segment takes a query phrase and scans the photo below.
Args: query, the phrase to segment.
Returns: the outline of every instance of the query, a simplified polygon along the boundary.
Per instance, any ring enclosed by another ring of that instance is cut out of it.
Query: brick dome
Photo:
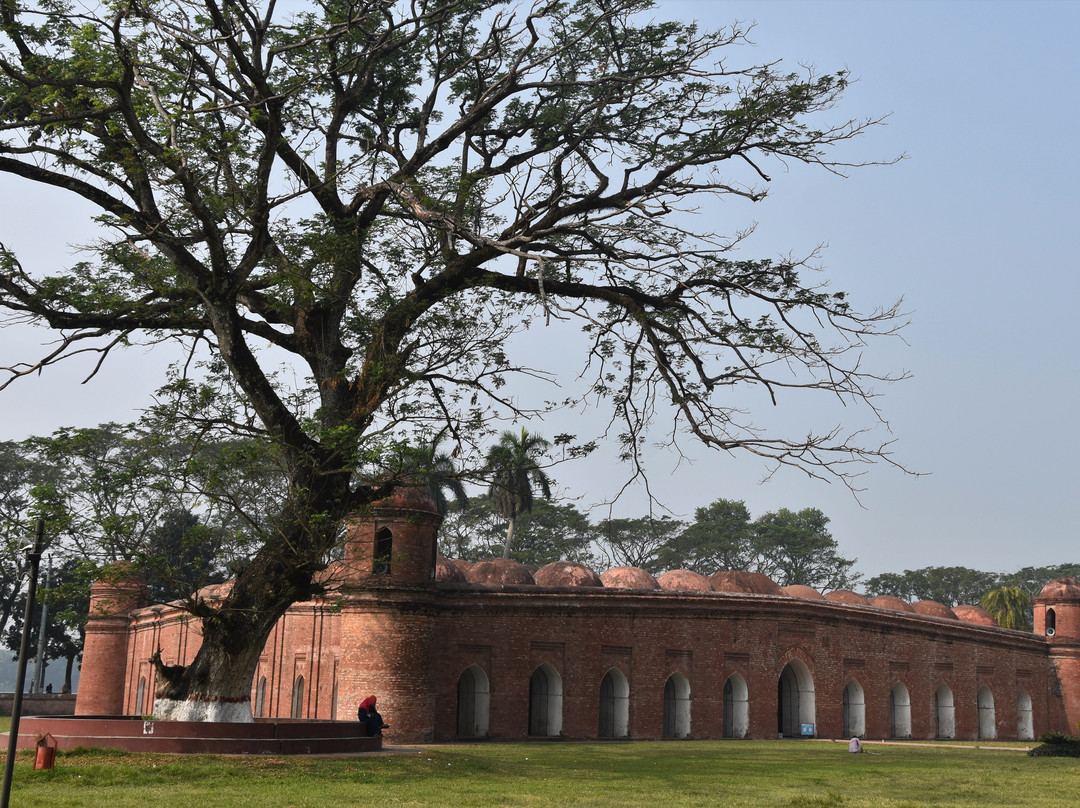
[[[761,573],[754,572],[725,570],[714,573],[709,577],[714,591],[723,592],[774,595],[783,594],[783,590],[767,576]]]
[[[919,614],[953,620],[958,619],[954,611],[950,608],[939,602],[931,601],[920,601],[912,604],[912,609]]]
[[[1038,598],[1050,598],[1056,600],[1080,600],[1080,584],[1074,578],[1058,578],[1049,582],[1039,593]]]
[[[683,569],[681,570],[671,570],[660,575],[657,579],[660,588],[666,590],[691,591],[712,591],[712,586],[708,577],[692,571]]]
[[[783,593],[791,597],[815,600],[825,600],[824,596],[814,588],[803,585],[791,585],[782,589]]]
[[[324,569],[315,573],[312,578],[314,582],[329,589],[335,589],[339,588],[345,577],[346,563],[340,560],[332,562]]]
[[[426,487],[408,484],[401,484],[396,487],[391,495],[383,499],[376,501],[373,505],[378,508],[392,508],[404,510],[421,511],[433,513],[439,513],[433,497]]]
[[[557,587],[603,587],[600,577],[591,569],[580,563],[565,561],[556,561],[548,564],[538,570],[533,576],[536,584],[540,586]]]
[[[841,589],[843,590],[835,590],[824,595],[825,600],[850,605],[869,605],[867,599],[854,591]]]
[[[880,595],[869,599],[869,605],[879,608],[902,612],[914,612],[913,608],[906,602],[896,597],[887,595]]]
[[[960,605],[953,607],[953,611],[957,618],[962,622],[988,626],[995,626],[997,625],[993,617],[980,606],[976,605]]]
[[[436,560],[435,580],[438,582],[453,583],[465,583],[467,579],[465,574],[455,561],[445,558],[439,555]]]
[[[511,585],[530,585],[535,583],[533,576],[526,566],[510,559],[497,558],[476,563],[466,574],[468,582],[482,584]]]
[[[646,571],[638,567],[623,566],[607,570],[600,577],[602,585],[607,588],[630,589],[659,589],[660,586],[655,577]]]
[[[196,593],[197,597],[207,601],[212,601],[224,599],[232,591],[234,584],[234,580],[229,580],[219,584],[213,584],[203,587]]]

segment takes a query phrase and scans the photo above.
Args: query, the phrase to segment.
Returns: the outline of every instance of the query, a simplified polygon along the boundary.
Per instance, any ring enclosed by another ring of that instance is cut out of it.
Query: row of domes
[[[553,562],[534,572],[521,563],[501,558],[477,562],[447,559],[440,556],[437,561],[436,578],[437,582],[500,585],[535,585],[545,587],[600,587],[612,589],[625,589],[736,593],[786,596],[812,600],[822,600],[852,605],[868,606],[988,626],[997,625],[992,617],[979,606],[968,605],[951,608],[939,602],[923,601],[911,604],[892,596],[865,597],[849,590],[836,590],[824,595],[812,587],[799,585],[781,587],[764,574],[744,571],[721,571],[707,576],[688,570],[673,570],[655,576],[638,567],[616,567],[599,575],[580,563],[564,561]]]

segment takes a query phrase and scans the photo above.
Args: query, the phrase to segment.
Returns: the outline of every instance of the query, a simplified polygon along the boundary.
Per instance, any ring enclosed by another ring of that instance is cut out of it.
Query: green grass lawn
[[[574,744],[562,743],[418,747],[396,755],[338,758],[302,758],[139,755],[97,749],[60,753],[52,771],[32,771],[30,752],[18,754],[11,804],[20,808],[76,806],[194,808],[285,808],[353,808],[364,805],[393,806],[658,806],[665,808],[699,806],[791,806],[795,808],[938,806],[1060,806],[1073,804],[1080,779],[1080,760],[1031,758],[1022,753],[958,745],[949,747],[883,746],[871,750],[877,754],[850,755],[845,744],[765,741]]]

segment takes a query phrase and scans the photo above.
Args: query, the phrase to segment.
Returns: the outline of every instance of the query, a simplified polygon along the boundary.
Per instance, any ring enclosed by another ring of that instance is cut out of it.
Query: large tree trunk
[[[231,591],[220,604],[190,603],[191,612],[202,619],[203,644],[188,666],[164,666],[158,654],[152,659],[159,675],[153,715],[162,720],[252,722],[251,699],[252,678],[271,630],[292,604],[309,599],[321,590],[312,580],[314,574],[325,567],[329,552],[338,538],[338,526],[353,503],[345,475],[337,475],[337,481],[320,479],[317,494],[309,486],[302,502],[287,503],[278,530],[234,580]]]

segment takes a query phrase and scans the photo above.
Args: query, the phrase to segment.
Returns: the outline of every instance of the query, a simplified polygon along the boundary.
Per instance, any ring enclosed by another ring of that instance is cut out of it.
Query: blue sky
[[[859,169],[843,180],[820,171],[775,171],[768,200],[709,212],[722,231],[758,224],[742,253],[753,257],[806,252],[823,243],[825,276],[863,308],[903,298],[912,319],[902,341],[881,343],[867,355],[877,367],[909,371],[912,379],[884,388],[879,403],[893,430],[896,458],[923,475],[915,479],[882,466],[867,473],[858,502],[844,489],[785,472],[760,485],[765,469],[751,457],[712,455],[682,440],[685,459],[663,449],[650,452],[651,490],[677,515],[720,497],[744,499],[754,515],[779,508],[820,507],[832,518],[833,535],[865,575],[932,565],[960,565],[1007,572],[1023,566],[1080,561],[1076,543],[1080,498],[1075,495],[1080,440],[1074,425],[1080,389],[1073,309],[1080,294],[1076,252],[1080,158],[1077,152],[1080,2],[709,2],[705,0],[660,0],[657,15],[696,19],[709,28],[735,20],[754,21],[753,46],[740,49],[735,60],[814,64],[821,72],[848,68],[856,78],[835,117],[891,116],[842,154],[856,161],[906,157],[894,166]],[[0,439],[47,433],[58,427],[129,419],[158,383],[165,359],[136,348],[84,386],[76,362],[0,392]],[[38,262],[68,261],[65,245],[87,233],[77,208],[4,178],[0,240]],[[559,467],[555,476],[583,507],[613,496],[626,474],[602,454],[577,467]],[[36,335],[11,329],[0,332],[0,365],[29,356]],[[793,412],[783,399],[780,408],[761,417],[796,424],[800,417],[836,418],[833,410]],[[646,507],[638,489],[614,506],[618,515],[639,515]],[[546,435],[572,430],[574,426],[551,419],[532,428]]]

